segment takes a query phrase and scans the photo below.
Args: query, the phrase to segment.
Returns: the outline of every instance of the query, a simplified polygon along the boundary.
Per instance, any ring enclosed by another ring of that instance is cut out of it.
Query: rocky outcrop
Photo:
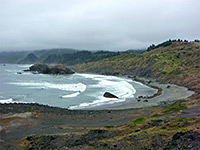
[[[35,64],[29,68],[30,69],[26,71],[37,71],[39,73],[43,73],[48,70],[48,65],[47,65],[43,63],[37,63]]]
[[[25,71],[31,71],[40,73],[45,74],[63,74],[61,75],[66,74],[71,74],[75,73],[74,71],[70,69],[63,65],[51,66],[49,66],[43,63],[39,63],[35,64],[29,68],[30,69]]]
[[[107,98],[119,98],[113,94],[109,93],[110,92],[105,92],[103,96]]]
[[[195,132],[191,130],[190,131],[184,132],[178,132],[174,135],[172,139],[164,149],[165,150],[175,150],[179,149],[190,150],[196,150],[200,149],[200,134],[197,132]]]

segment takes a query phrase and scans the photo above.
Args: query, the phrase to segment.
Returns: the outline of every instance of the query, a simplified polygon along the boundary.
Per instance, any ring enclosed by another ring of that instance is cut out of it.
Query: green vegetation
[[[157,114],[154,114],[150,117],[158,117],[160,115],[156,113]]]
[[[163,43],[159,46],[153,50],[147,51],[141,54],[131,53],[133,52],[127,53],[123,53],[119,55],[94,62],[89,62],[85,64],[73,66],[74,69],[78,72],[91,72],[95,73],[113,75],[123,74],[131,75],[135,75],[143,77],[148,77],[155,78],[160,81],[168,82],[176,84],[185,86],[192,87],[196,90],[200,90],[200,84],[199,80],[200,72],[200,60],[199,62],[200,54],[200,42],[191,42],[183,41],[185,42],[177,41],[168,41]]]
[[[135,119],[132,123],[136,124],[140,124],[146,120],[144,117],[140,117],[140,118]]]
[[[177,106],[173,106],[167,109],[162,111],[162,113],[167,113],[176,111],[183,110],[189,108],[185,105],[181,105]]]
[[[160,47],[164,47],[168,46],[172,44],[172,41],[170,40],[165,42],[164,42],[155,46],[153,43],[149,48],[148,46],[147,51],[149,51]]]
[[[133,121],[129,124],[129,127],[132,128],[136,127],[137,124],[139,124],[143,123],[146,119],[147,118],[141,117],[139,118],[138,118]]]
[[[105,128],[114,128],[114,126],[105,126]]]

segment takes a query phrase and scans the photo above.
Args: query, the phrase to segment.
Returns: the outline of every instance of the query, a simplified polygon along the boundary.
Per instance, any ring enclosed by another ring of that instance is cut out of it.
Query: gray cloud
[[[0,0],[0,50],[28,50],[48,48],[61,48],[92,49],[122,50],[131,49],[145,48],[152,43],[158,43],[170,39],[178,38],[192,40],[200,38],[200,32],[199,28],[200,24],[200,17],[199,12],[200,4],[199,0],[134,0],[55,0]]]

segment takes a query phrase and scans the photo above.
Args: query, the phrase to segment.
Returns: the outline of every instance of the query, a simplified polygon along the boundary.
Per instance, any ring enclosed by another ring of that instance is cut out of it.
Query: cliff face
[[[78,65],[74,66],[74,69],[79,72],[87,72],[104,74],[115,75],[121,74],[124,75],[134,75],[142,77],[149,77],[157,79],[158,81],[178,84],[179,85],[183,85],[193,89],[193,90],[200,91],[200,84],[199,80],[200,74],[200,42],[172,42],[170,45],[160,46],[152,50],[145,52],[141,54],[130,53],[124,54],[95,62],[88,63],[83,65]]]

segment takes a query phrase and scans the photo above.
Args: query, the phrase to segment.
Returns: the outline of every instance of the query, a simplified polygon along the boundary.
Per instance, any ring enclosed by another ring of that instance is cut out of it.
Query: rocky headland
[[[24,70],[27,71],[35,72],[45,74],[58,74],[62,75],[67,74],[74,74],[75,72],[67,67],[63,65],[49,66],[47,64],[41,63],[37,63],[35,64],[28,69],[30,70]]]

